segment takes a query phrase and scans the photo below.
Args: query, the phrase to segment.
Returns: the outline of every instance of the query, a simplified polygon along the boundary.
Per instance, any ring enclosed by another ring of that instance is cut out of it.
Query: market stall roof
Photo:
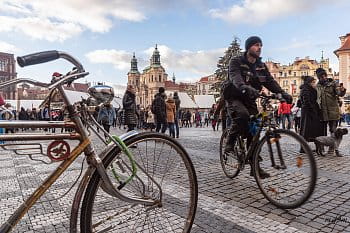
[[[215,105],[215,100],[214,95],[194,95],[194,100],[198,107],[199,108],[209,109],[211,108],[214,103]]]
[[[190,97],[187,93],[183,92],[178,92],[178,95],[181,102],[180,104],[180,108],[197,108],[198,106],[196,104]]]

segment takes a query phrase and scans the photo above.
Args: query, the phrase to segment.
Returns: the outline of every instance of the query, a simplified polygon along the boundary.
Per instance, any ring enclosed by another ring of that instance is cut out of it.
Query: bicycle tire
[[[282,209],[291,209],[299,207],[307,201],[311,196],[316,186],[317,174],[317,166],[312,152],[306,141],[299,135],[291,131],[282,129],[276,129],[271,132],[276,135],[277,140],[272,138],[272,150],[274,153],[275,162],[280,165],[278,154],[276,153],[278,144],[280,146],[281,150],[289,152],[282,155],[286,165],[286,169],[279,169],[273,168],[268,147],[266,134],[260,141],[253,156],[254,175],[259,188],[266,199],[276,206]],[[270,178],[261,179],[259,171],[260,167],[270,174]],[[283,143],[288,141],[289,145],[289,148],[283,148]],[[300,153],[299,149],[302,148],[306,153]],[[293,153],[293,148],[298,151]]]
[[[164,134],[152,133],[141,133],[125,141],[125,144],[129,147],[133,154],[135,161],[153,177],[162,187],[162,206],[146,211],[145,207],[141,205],[136,205],[124,202],[105,193],[100,186],[101,180],[97,171],[92,175],[85,192],[81,210],[80,227],[82,233],[98,232],[106,229],[112,227],[111,232],[157,232],[161,230],[167,232],[190,232],[196,212],[198,196],[198,187],[196,175],[193,165],[186,151],[178,142]],[[125,194],[131,194],[140,196],[155,196],[159,195],[158,191],[152,180],[143,173],[138,166],[137,177],[127,184],[120,191]],[[116,147],[103,159],[103,163],[110,175],[109,169],[111,164],[115,164],[116,159],[120,160],[120,149]],[[164,172],[171,170],[170,165],[176,166],[172,177],[166,177],[162,174],[161,180],[158,175],[164,168]],[[102,223],[103,219],[107,219],[116,214],[119,215],[117,219],[113,219],[112,226]],[[164,153],[160,152],[156,154],[157,143],[163,143],[162,148]],[[148,153],[152,153],[153,148],[155,153],[148,158]],[[122,212],[127,206],[130,206],[126,212]],[[167,153],[167,145],[172,153]],[[112,215],[106,218],[108,214]],[[125,222],[121,222],[124,218]],[[93,229],[95,227],[100,229]]]
[[[238,147],[237,149],[238,143],[237,145],[238,140],[235,141],[237,141],[234,147],[234,151],[232,153],[226,154],[225,155],[223,147],[224,148],[226,143],[226,139],[229,129],[226,129],[222,134],[220,140],[220,152],[219,150],[220,156],[220,163],[223,171],[226,176],[231,179],[235,178],[239,173],[240,171],[238,161],[237,153]]]

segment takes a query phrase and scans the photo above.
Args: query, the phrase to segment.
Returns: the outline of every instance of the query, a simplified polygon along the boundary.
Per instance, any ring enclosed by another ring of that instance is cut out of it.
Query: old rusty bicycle
[[[196,174],[192,163],[185,149],[175,140],[164,134],[129,132],[120,136],[110,135],[98,124],[89,111],[89,104],[95,101],[110,100],[110,93],[104,93],[104,89],[96,90],[94,98],[83,99],[77,103],[72,103],[65,90],[63,85],[69,85],[76,80],[89,74],[78,60],[67,53],[54,50],[36,53],[17,58],[17,62],[21,67],[48,62],[61,58],[68,61],[74,65],[74,69],[49,83],[44,83],[29,79],[16,79],[0,83],[0,89],[23,82],[42,87],[48,88],[50,92],[49,96],[56,92],[60,94],[68,111],[69,121],[0,121],[0,128],[20,128],[37,129],[62,128],[71,129],[69,133],[32,132],[26,133],[4,134],[0,135],[0,140],[5,142],[0,148],[14,153],[19,156],[27,156],[32,159],[36,159],[42,155],[52,163],[58,163],[57,167],[29,197],[14,212],[0,227],[0,233],[10,232],[14,227],[27,212],[72,164],[80,155],[84,152],[88,166],[78,185],[72,204],[70,216],[70,232],[77,232],[80,224],[80,232],[190,232],[196,212],[198,191]],[[91,132],[95,133],[105,145],[101,153],[97,154],[90,138]],[[75,148],[70,152],[70,144],[68,140],[77,142]],[[49,141],[46,152],[42,141]],[[108,139],[98,134],[97,127]],[[98,100],[102,96],[106,97]]]

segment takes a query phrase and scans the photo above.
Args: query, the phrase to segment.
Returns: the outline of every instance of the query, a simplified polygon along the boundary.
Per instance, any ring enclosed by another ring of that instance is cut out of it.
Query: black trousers
[[[234,142],[236,137],[239,135],[243,136],[244,138],[248,138],[247,143],[248,147],[252,138],[251,134],[249,132],[249,120],[251,115],[256,115],[258,112],[257,106],[255,102],[249,101],[246,102],[242,100],[227,100],[226,103],[227,111],[232,120],[232,122],[231,126],[229,130],[227,143],[232,145]]]

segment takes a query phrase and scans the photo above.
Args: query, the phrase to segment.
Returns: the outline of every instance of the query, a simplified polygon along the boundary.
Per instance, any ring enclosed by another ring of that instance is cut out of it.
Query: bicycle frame
[[[274,136],[276,135],[272,135],[272,130],[276,128],[271,122],[271,120],[268,115],[269,114],[267,111],[266,106],[263,106],[263,111],[257,115],[257,118],[260,118],[261,120],[258,131],[257,131],[256,135],[254,135],[250,145],[247,153],[247,157],[250,158],[256,153],[257,147],[259,143],[262,130],[264,127],[266,130],[265,137],[266,137],[269,153],[271,162],[271,166],[277,169],[285,169],[286,167],[285,163],[282,156],[281,149],[278,139],[276,142],[277,152],[279,160],[281,165],[277,165],[275,161],[274,154],[272,148],[272,144],[271,139],[276,137]],[[267,97],[262,97],[264,98],[268,101]],[[267,127],[263,125],[267,123]],[[269,103],[267,102],[264,104],[266,105]]]
[[[41,134],[0,135],[0,140],[5,141],[18,141],[41,140],[61,140],[65,139],[74,140],[79,140],[79,144],[74,148],[69,157],[60,164],[44,181],[17,209],[0,228],[0,233],[10,232],[11,230],[37,201],[72,163],[83,151],[87,159],[89,166],[80,183],[76,192],[72,206],[70,224],[70,232],[77,232],[77,225],[78,213],[82,196],[85,189],[92,174],[97,170],[101,176],[103,189],[109,194],[125,202],[150,206],[156,204],[156,201],[124,196],[119,190],[115,188],[110,180],[102,163],[102,159],[116,146],[114,143],[109,144],[101,154],[97,155],[91,145],[88,132],[84,127],[80,117],[76,111],[73,105],[67,96],[63,87],[64,82],[73,78],[87,75],[88,73],[83,71],[82,66],[77,73],[67,75],[57,82],[50,85],[32,80],[28,79],[18,79],[14,81],[6,82],[0,84],[0,88],[26,81],[35,85],[47,87],[51,91],[56,88],[62,96],[70,117],[71,121],[0,121],[0,128],[74,128],[77,133],[45,134]],[[69,61],[74,64],[81,64],[67,53],[60,57]],[[125,140],[138,134],[134,131],[121,136],[120,139]],[[115,142],[116,142],[111,135],[108,136]]]

